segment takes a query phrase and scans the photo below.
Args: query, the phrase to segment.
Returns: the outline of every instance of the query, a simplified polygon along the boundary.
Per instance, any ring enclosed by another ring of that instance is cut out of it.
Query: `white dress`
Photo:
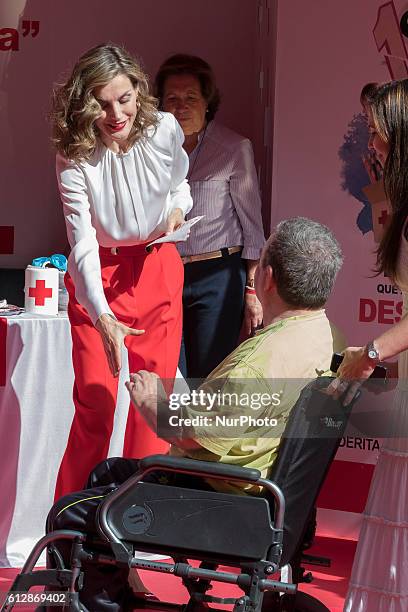
[[[399,354],[398,367],[398,383],[389,417],[402,437],[396,438],[385,438],[374,473],[364,514],[345,605],[344,612],[408,612],[408,606],[408,367],[408,350]],[[403,294],[403,315],[408,314],[408,242],[402,237],[397,276],[398,284]]]

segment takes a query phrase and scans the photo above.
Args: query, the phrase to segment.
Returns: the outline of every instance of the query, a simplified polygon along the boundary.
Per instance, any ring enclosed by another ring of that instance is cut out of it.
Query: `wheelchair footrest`
[[[310,565],[314,565],[324,567],[331,567],[331,559],[326,557],[319,556],[306,554],[302,554],[301,558],[301,562],[306,563]]]
[[[205,602],[206,603],[233,604],[235,604],[238,598],[224,598],[207,595],[200,593],[195,593],[192,595],[192,599],[197,602],[201,603]]]

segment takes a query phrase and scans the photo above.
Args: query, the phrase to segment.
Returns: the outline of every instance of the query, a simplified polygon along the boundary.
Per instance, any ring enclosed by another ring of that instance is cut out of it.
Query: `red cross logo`
[[[381,211],[381,215],[378,219],[378,223],[384,227],[387,221],[389,216],[387,211],[388,210],[384,209]]]
[[[45,280],[36,280],[36,287],[29,287],[29,297],[35,298],[35,305],[44,306],[45,302],[45,298],[52,298],[52,288],[45,288]]]

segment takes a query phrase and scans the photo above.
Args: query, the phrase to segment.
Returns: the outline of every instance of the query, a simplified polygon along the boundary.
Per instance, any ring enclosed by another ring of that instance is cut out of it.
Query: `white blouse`
[[[57,178],[63,206],[68,238],[71,248],[68,264],[68,270],[74,282],[76,299],[85,307],[93,323],[104,313],[113,314],[103,292],[98,246],[109,247],[135,245],[153,240],[164,233],[168,216],[173,209],[180,208],[185,215],[193,206],[186,177],[189,165],[188,157],[182,146],[184,135],[178,123],[171,113],[160,113],[157,128],[150,128],[149,136],[138,140],[130,150],[123,154],[116,154],[100,143],[89,161],[75,163],[58,154],[56,162]]]

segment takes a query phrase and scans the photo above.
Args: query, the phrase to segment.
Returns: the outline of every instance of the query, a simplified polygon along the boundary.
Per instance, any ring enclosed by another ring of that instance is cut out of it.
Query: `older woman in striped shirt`
[[[253,287],[254,273],[264,241],[261,213],[261,204],[251,142],[214,120],[219,104],[219,95],[211,67],[199,57],[178,54],[168,58],[159,69],[155,83],[157,96],[162,109],[173,114],[181,125],[185,138],[183,146],[190,158],[188,178],[194,205],[192,215],[205,215],[203,221],[196,225],[187,242],[180,244],[179,251],[184,264],[185,280],[183,295],[183,340],[179,366],[184,375],[194,379],[207,376],[237,345],[243,319],[246,334],[250,335],[262,322],[262,311]]]

